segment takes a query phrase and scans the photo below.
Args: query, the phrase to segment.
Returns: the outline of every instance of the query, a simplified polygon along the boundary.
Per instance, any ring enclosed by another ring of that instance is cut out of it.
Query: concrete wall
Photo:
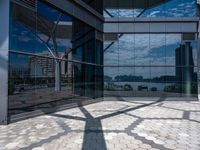
[[[0,0],[0,124],[7,124],[8,103],[8,58],[9,40],[9,6],[10,0]]]

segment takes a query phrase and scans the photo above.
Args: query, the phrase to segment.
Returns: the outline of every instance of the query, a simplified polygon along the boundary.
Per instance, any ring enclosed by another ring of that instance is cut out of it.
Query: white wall
[[[9,6],[10,0],[0,0],[0,124],[6,124],[7,122],[8,100],[8,58],[9,40]]]

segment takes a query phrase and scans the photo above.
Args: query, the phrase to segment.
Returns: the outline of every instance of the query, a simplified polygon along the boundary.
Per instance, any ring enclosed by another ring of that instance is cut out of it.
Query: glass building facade
[[[9,85],[8,89],[9,93],[9,115],[13,115],[36,110],[45,109],[68,104],[72,104],[81,105],[81,103],[95,98],[102,97],[103,93],[103,67],[102,69],[103,57],[102,49],[103,47],[102,34],[93,28],[69,15],[60,11],[41,1],[36,1],[27,7],[14,1],[10,5],[11,9],[10,26],[10,42],[9,65]],[[56,89],[56,78],[58,78],[60,86],[60,90]],[[57,69],[61,70],[56,74]]]
[[[104,42],[104,94],[107,96],[176,96],[197,96],[197,41],[191,41],[187,42],[182,40],[181,34],[123,34],[122,36],[118,35],[119,39],[113,43],[109,48],[107,48],[110,42]]]
[[[83,0],[75,2],[68,0],[63,1],[63,4],[56,1],[30,0],[25,1],[11,0],[9,4],[9,28],[8,73],[8,118],[23,113],[52,109],[56,111],[58,107],[65,106],[79,106],[86,103],[94,102],[100,98],[110,96],[118,97],[122,96],[139,97],[197,97],[198,93],[198,30],[197,28],[199,22],[194,19],[198,17],[197,4],[197,0],[91,0]],[[145,26],[136,27],[137,23]],[[151,32],[152,24],[156,26]],[[110,28],[107,28],[106,24],[111,24]],[[167,30],[174,27],[178,27],[173,30]],[[162,28],[158,27],[155,25],[162,25]],[[195,30],[190,30],[191,26]],[[121,23],[124,27],[120,28]],[[171,22],[170,26],[166,25]]]
[[[142,96],[181,97],[179,96],[188,97],[196,97],[198,88],[197,87],[197,57],[198,53],[197,39],[197,34],[193,32],[193,40],[184,40],[184,33],[169,31],[167,24],[159,26],[159,23],[154,31],[150,31],[153,25],[150,23],[146,23],[149,19],[153,21],[166,20],[176,18],[176,19],[198,17],[196,0],[169,0],[171,1],[159,0],[149,1],[129,0],[122,1],[104,0],[104,17],[111,21],[119,19],[115,22],[121,22],[125,25],[120,27],[120,23],[116,25],[116,30],[113,32],[108,32],[107,38],[104,42],[104,96]],[[141,29],[136,26],[136,23],[131,20],[139,21],[143,20],[145,25]],[[129,29],[130,33],[122,32],[124,27]],[[161,28],[162,28],[162,32],[157,32]],[[128,25],[126,25],[127,22],[132,22]],[[181,25],[177,28],[182,29]],[[142,30],[145,32],[138,33]]]

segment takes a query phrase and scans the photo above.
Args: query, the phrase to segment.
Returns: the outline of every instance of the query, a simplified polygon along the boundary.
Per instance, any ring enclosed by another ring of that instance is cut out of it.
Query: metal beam
[[[194,17],[188,18],[182,18],[177,17],[177,18],[131,18],[117,18],[119,19],[112,18],[108,18],[105,20],[104,27],[104,33],[196,33],[198,32],[197,28],[198,24],[198,18]]]

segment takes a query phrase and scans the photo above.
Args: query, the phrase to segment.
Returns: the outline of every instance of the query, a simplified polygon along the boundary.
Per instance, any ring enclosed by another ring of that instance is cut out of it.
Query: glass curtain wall
[[[112,42],[106,41],[104,44],[104,96],[176,96],[191,96],[189,97],[197,96],[197,45],[196,41],[182,41],[182,34],[123,34],[121,37],[119,33],[117,41]]]
[[[144,17],[148,17],[146,18],[153,17],[195,17],[196,15],[196,0],[114,0],[116,1],[110,0],[104,0],[104,9],[103,13],[104,17],[109,18],[125,18]]]
[[[102,54],[103,43],[101,38],[97,39],[97,31],[72,17],[40,1],[35,1],[30,5],[24,1],[18,2],[12,1],[11,4],[10,31],[10,41],[9,64],[9,116],[40,109],[44,109],[55,108],[55,111],[57,106],[74,104],[78,105],[92,98],[101,97],[103,90],[103,82],[102,78],[103,74],[102,64],[103,60],[103,52]],[[61,89],[56,89],[56,83],[60,83]],[[77,60],[71,62],[66,60]],[[60,78],[60,82],[55,81]],[[103,36],[99,32],[98,35]],[[61,70],[56,73],[56,70]]]
[[[103,1],[101,0],[81,0],[84,2],[92,8],[96,10],[98,13],[103,14]]]
[[[104,95],[107,96],[197,96],[197,41],[184,41],[181,34],[176,33],[172,34],[162,33],[158,34],[142,33],[140,34],[108,33],[104,42]],[[155,17],[160,18],[171,17],[196,17],[196,0],[135,0],[104,0],[104,10],[103,14],[105,18],[151,18]]]

